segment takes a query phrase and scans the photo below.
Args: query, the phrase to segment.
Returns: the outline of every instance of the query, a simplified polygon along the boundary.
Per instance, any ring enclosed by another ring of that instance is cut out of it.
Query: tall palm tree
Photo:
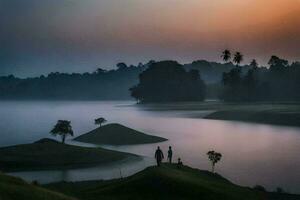
[[[240,52],[236,52],[234,56],[233,62],[234,61],[237,65],[238,66],[243,60],[243,56]]]
[[[71,124],[71,121],[63,120],[58,120],[56,125],[54,127],[50,132],[51,134],[55,136],[60,135],[62,139],[62,142],[64,145],[65,141],[65,137],[66,139],[67,135],[69,135],[73,136],[73,132]]]
[[[227,62],[231,59],[231,54],[230,50],[227,49],[223,51],[221,56],[224,61]]]

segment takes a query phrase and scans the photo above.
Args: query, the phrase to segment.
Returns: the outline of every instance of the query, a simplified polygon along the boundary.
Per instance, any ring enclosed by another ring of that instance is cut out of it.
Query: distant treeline
[[[84,74],[74,73],[70,74],[57,72],[51,73],[47,76],[43,76],[32,78],[21,79],[13,76],[0,77],[0,99],[29,99],[72,100],[109,100],[130,99],[128,88],[137,83],[137,76],[145,69],[146,65],[136,66],[127,66],[123,63],[118,63],[118,69],[107,71],[102,69],[98,69],[93,73],[82,73]]]
[[[280,58],[276,56],[272,56],[268,63],[270,68],[259,68],[255,60],[251,61],[250,68],[246,73],[242,73],[243,67],[237,66],[229,72],[223,74],[222,79],[222,83],[225,87],[221,90],[220,99],[227,101],[300,101],[300,62],[295,62],[289,65],[288,61]]]
[[[117,64],[117,69],[109,70],[105,70],[98,68],[94,73],[74,73],[70,74],[55,72],[48,75],[32,78],[17,78],[12,75],[0,77],[0,99],[21,99],[36,100],[40,99],[59,100],[121,100],[135,98],[140,101],[150,102],[173,101],[197,101],[210,98],[218,98],[225,101],[300,101],[300,62],[295,62],[289,65],[288,61],[276,56],[272,56],[267,67],[258,66],[257,62],[254,59],[249,65],[239,66],[243,59],[243,55],[236,51],[231,63],[231,54],[229,50],[225,50],[222,55],[224,64],[202,60],[182,65],[174,61],[166,61],[160,62],[150,61],[146,64],[132,65],[128,66],[124,63]],[[132,88],[130,93],[129,88]]]
[[[124,63],[117,64],[117,69],[109,70],[98,69],[92,73],[82,73],[84,74],[74,73],[70,74],[66,73],[53,72],[46,76],[43,76],[31,78],[18,78],[12,75],[0,77],[0,99],[37,99],[70,100],[118,100],[131,99],[130,93],[128,89],[132,87],[138,83],[139,74],[149,67],[149,66],[156,61],[149,61],[148,63],[135,66],[132,65],[128,66]],[[182,66],[188,71],[192,69],[198,69],[203,80],[207,83],[217,83],[221,81],[222,73],[230,71],[231,69],[235,67],[232,63],[223,64],[201,60]]]

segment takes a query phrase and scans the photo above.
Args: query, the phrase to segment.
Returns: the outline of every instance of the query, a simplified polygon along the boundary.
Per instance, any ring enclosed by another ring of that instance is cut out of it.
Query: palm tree
[[[222,154],[214,151],[209,151],[208,153],[207,151],[208,159],[210,160],[212,164],[212,173],[214,173],[215,164],[219,161],[221,160]]]
[[[63,120],[58,120],[56,125],[54,127],[50,132],[51,134],[55,136],[60,135],[62,138],[62,142],[64,145],[65,141],[65,137],[66,139],[67,135],[69,135],[73,136],[73,132],[71,124],[71,121]]]
[[[96,125],[100,125],[100,127],[103,126],[101,125],[107,122],[107,120],[105,118],[101,117],[96,119],[95,118],[95,123]]]
[[[243,60],[243,56],[240,52],[236,52],[234,56],[233,62],[234,61],[237,65],[238,66]]]
[[[231,54],[230,50],[227,49],[223,51],[221,56],[224,61],[227,62],[231,59]]]

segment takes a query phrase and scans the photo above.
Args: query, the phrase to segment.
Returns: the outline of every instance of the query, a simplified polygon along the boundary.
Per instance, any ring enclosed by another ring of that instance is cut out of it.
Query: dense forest
[[[180,65],[180,70],[190,74],[194,73],[195,77],[199,75],[199,81],[203,80],[206,86],[205,99],[214,99],[218,98],[225,101],[296,101],[300,100],[300,62],[294,62],[290,64],[287,60],[274,56],[271,57],[267,67],[260,66],[254,59],[250,64],[240,65],[243,60],[243,55],[237,51],[232,57],[230,50],[225,50],[222,55],[224,63],[209,62],[204,60],[195,61],[189,64],[182,65],[174,62],[171,64],[177,67]],[[46,76],[42,75],[40,77],[28,78],[18,78],[12,75],[0,77],[0,99],[21,99],[36,100],[40,99],[59,100],[117,100],[132,99],[129,89],[139,84],[141,78],[140,74],[152,66],[162,65],[163,62],[148,61],[148,63],[128,66],[124,63],[117,64],[116,69],[106,70],[99,68],[94,72],[81,74],[77,73],[72,74],[55,72],[51,73]],[[203,100],[204,91],[196,80],[193,92],[185,93],[186,97],[181,97],[176,101],[183,100]],[[191,82],[187,81],[183,81],[181,87],[193,91],[190,87]],[[157,78],[163,76],[164,70],[155,70],[155,74],[151,75]],[[161,91],[156,90],[160,92],[151,94],[159,96],[157,101],[167,100],[167,97],[161,96]],[[130,91],[134,92],[132,96],[140,100],[137,95],[140,89]],[[164,79],[169,86],[168,79]],[[171,90],[168,90],[168,94],[171,95]],[[179,85],[175,86],[180,88]]]
[[[130,88],[138,83],[139,74],[156,61],[149,61],[148,63],[135,66],[132,65],[128,66],[124,63],[117,64],[116,69],[106,71],[100,68],[92,73],[85,73],[81,74],[77,73],[71,73],[73,74],[55,72],[51,73],[46,76],[43,75],[39,77],[29,78],[18,78],[12,75],[0,77],[0,99],[43,99],[80,100],[117,100],[132,99],[128,90]],[[202,61],[196,61],[190,64],[182,65],[186,70],[197,69],[200,73],[203,80],[207,83],[213,83],[219,85],[223,72],[227,72],[235,67],[232,63],[224,64],[205,61],[201,60]],[[214,92],[214,96],[216,96],[216,92]]]
[[[84,74],[74,73],[70,74],[57,72],[51,73],[47,76],[43,76],[23,79],[17,78],[11,75],[0,78],[0,99],[48,99],[77,100],[108,100],[129,99],[130,97],[128,89],[137,83],[137,76],[143,71],[147,65],[133,66],[128,66],[123,63],[119,63],[116,70],[111,70],[107,71],[99,68],[93,73],[82,73]]]
[[[222,82],[224,86],[220,95],[220,99],[227,101],[273,101],[300,101],[300,62],[295,62],[290,65],[287,60],[280,58],[276,56],[272,56],[268,63],[270,68],[264,68],[258,67],[257,61],[253,60],[250,65],[250,69],[246,73],[242,73],[243,68],[238,65],[233,69],[228,72],[224,72],[222,78]]]
[[[148,102],[167,102],[190,101],[203,101],[205,97],[205,84],[201,78],[198,70],[194,70],[186,71],[183,66],[175,61],[163,61],[154,63],[139,75],[139,84],[135,86],[130,89],[132,96],[138,101],[143,103]]]

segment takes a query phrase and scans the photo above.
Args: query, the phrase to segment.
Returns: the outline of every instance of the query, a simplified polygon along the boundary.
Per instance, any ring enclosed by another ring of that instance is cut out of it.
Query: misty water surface
[[[110,122],[116,122],[147,133],[164,137],[170,140],[160,144],[166,154],[167,147],[172,144],[174,151],[174,158],[181,157],[184,163],[201,169],[210,169],[210,164],[207,159],[206,152],[213,149],[223,153],[222,161],[216,165],[217,172],[235,183],[250,186],[260,184],[271,190],[281,186],[286,191],[300,193],[300,129],[296,128],[223,121],[219,121],[191,118],[187,117],[192,112],[194,115],[196,111],[146,111],[139,106],[135,106],[133,102],[118,101],[114,102],[82,102],[56,101],[50,102],[45,101],[21,102],[0,102],[0,124],[1,136],[0,145],[5,146],[33,142],[44,137],[49,137],[49,131],[58,119],[70,119],[76,136],[95,128],[93,119],[102,115]],[[149,145],[117,146],[104,146],[108,148],[135,153],[143,156],[143,160],[135,162],[115,163],[113,165],[82,169],[58,171],[22,172],[14,174],[29,180],[38,180],[42,182],[48,182],[61,180],[74,181],[94,179],[107,179],[130,175],[148,166],[153,164],[154,151],[158,143]],[[206,113],[199,112],[198,115]]]

